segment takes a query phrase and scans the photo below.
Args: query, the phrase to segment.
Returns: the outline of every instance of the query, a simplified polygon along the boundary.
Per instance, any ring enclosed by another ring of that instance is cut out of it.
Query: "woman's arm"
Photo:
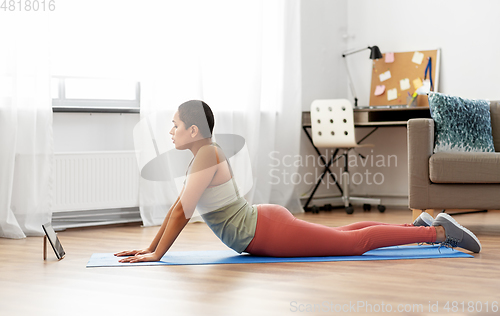
[[[184,190],[184,186],[179,196],[173,204],[169,210],[161,226],[152,242],[149,247],[145,248],[146,249],[128,250],[123,251],[113,254],[116,256],[131,256],[145,254],[154,252],[167,226],[170,217],[173,210],[180,200],[180,198]]]
[[[167,226],[172,213],[175,208],[179,202],[182,194],[184,190],[184,186],[179,196],[169,210],[158,232],[150,245],[147,249],[151,252],[155,251],[160,240],[163,235],[165,230]]]
[[[150,247],[154,246],[156,248],[149,253],[137,254],[131,257],[123,258],[118,262],[129,262],[131,263],[145,261],[156,261],[160,260],[170,247],[188,222],[190,218],[185,216],[180,200],[178,200],[174,207],[171,209],[157,235],[153,241]]]
[[[217,163],[212,162],[214,155],[213,149],[208,148],[199,151],[196,158],[193,163],[192,171],[188,176],[185,186],[176,202],[170,210],[165,219],[163,224],[149,248],[150,253],[138,254],[132,257],[125,258],[119,261],[122,262],[159,261],[171,246],[182,230],[189,221],[201,196],[212,180],[217,170]]]

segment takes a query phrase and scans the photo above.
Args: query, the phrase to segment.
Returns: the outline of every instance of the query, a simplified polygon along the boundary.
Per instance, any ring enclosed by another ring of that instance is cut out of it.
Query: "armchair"
[[[433,153],[434,145],[434,121],[430,119],[412,119],[408,121],[407,135],[408,139],[409,207],[413,212],[413,220],[423,211],[427,211],[430,215],[434,215],[434,210],[451,209],[472,209],[485,210],[500,209],[500,101],[490,101],[490,109],[493,141],[496,152],[485,153],[461,152],[445,152]]]

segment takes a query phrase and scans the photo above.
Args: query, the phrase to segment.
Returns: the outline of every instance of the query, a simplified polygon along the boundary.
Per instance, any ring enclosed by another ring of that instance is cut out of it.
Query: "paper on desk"
[[[385,85],[377,85],[375,89],[374,95],[377,96],[382,95],[385,91]]]
[[[410,89],[410,80],[407,78],[400,80],[400,88],[402,91]]]
[[[412,59],[412,62],[420,65],[421,64],[424,57],[424,54],[419,52],[415,52]]]
[[[394,61],[394,53],[392,52],[388,53],[385,53],[385,63],[393,63]]]
[[[389,70],[379,75],[380,81],[382,82],[391,78],[391,74]]]
[[[389,101],[391,101],[397,99],[397,93],[398,95],[397,88],[393,88],[395,89],[391,89],[387,91],[388,102]]]

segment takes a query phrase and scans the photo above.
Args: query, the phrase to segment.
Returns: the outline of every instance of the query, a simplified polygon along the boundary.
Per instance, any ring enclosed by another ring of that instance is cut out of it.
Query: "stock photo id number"
[[[54,11],[56,8],[56,4],[55,0],[40,0],[42,1],[36,0],[3,0],[0,6],[0,10],[5,11],[29,12],[30,11]]]

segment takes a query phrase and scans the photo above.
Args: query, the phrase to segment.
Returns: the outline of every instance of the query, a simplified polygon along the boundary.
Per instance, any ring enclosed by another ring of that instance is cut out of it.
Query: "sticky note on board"
[[[391,78],[391,74],[389,70],[379,75],[379,78],[381,82],[382,82]]]
[[[413,84],[415,89],[418,89],[423,86],[422,80],[419,78],[417,78],[413,80]]]
[[[375,89],[374,95],[377,96],[382,95],[385,91],[385,85],[377,85]]]
[[[400,80],[400,88],[402,91],[410,89],[410,80],[407,78]]]
[[[385,53],[385,63],[393,63],[394,61],[394,53],[392,52],[390,53]]]
[[[412,59],[412,62],[420,65],[421,64],[424,57],[424,54],[419,52],[415,52]]]
[[[393,88],[395,89],[391,89],[387,91],[387,95],[388,101],[391,101],[397,99],[398,94],[397,89],[398,88]]]

